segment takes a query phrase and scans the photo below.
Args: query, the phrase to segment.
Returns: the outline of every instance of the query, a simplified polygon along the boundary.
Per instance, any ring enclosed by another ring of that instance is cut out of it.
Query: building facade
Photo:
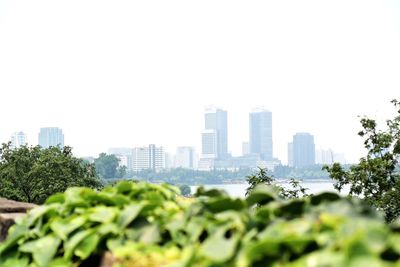
[[[309,133],[296,133],[293,137],[293,166],[296,167],[305,167],[310,166],[315,164],[315,151],[314,136]]]
[[[41,128],[39,134],[39,138],[38,142],[41,147],[44,148],[54,147],[57,146],[64,147],[64,135],[61,128],[55,127],[47,127],[45,128]]]
[[[132,171],[139,171],[149,169],[155,170],[157,171],[165,168],[165,152],[163,147],[158,147],[153,144],[148,145],[150,146],[144,147],[139,147],[133,148],[132,153]]]
[[[20,131],[21,132],[16,132],[12,134],[11,139],[11,147],[14,148],[18,148],[22,146],[27,144],[27,136],[24,132]]]
[[[259,154],[263,160],[268,161],[273,161],[273,152],[272,129],[272,112],[265,109],[257,109],[249,114],[249,148],[251,154]]]
[[[194,169],[195,167],[195,162],[196,158],[195,155],[195,151],[193,147],[177,147],[176,151],[175,160],[175,167],[177,167],[189,169]]]
[[[205,128],[202,134],[202,158],[224,158],[228,157],[228,137],[227,116],[227,112],[221,109],[213,107],[208,107],[205,111]]]

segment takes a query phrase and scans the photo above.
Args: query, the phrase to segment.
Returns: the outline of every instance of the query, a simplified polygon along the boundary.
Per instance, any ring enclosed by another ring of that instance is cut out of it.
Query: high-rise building
[[[219,159],[228,157],[228,149],[227,116],[227,112],[221,109],[213,107],[208,107],[205,111],[205,129],[202,133],[202,152],[203,158],[219,158]]]
[[[334,153],[331,148],[326,150],[324,149],[319,149],[317,150],[316,151],[316,156],[315,158],[316,164],[333,164],[334,160]]]
[[[153,144],[150,144],[149,147],[149,165],[150,169],[157,170],[159,170],[165,168],[165,152],[163,147],[157,147]]]
[[[175,167],[178,167],[190,169],[194,169],[195,167],[195,152],[193,147],[177,147],[176,151],[175,160]]]
[[[49,127],[45,128],[41,128],[40,130],[39,137],[39,145],[43,148],[48,148],[52,146],[57,146],[64,147],[64,136],[62,132],[62,129],[57,127]]]
[[[250,154],[250,152],[249,143],[247,142],[242,142],[242,155],[245,156],[249,154]]]
[[[294,166],[293,157],[294,159],[293,150],[293,142],[289,142],[291,143],[288,143],[288,166],[292,167]]]
[[[163,147],[158,147],[151,143],[148,147],[137,147],[133,149],[132,158],[132,171],[138,171],[142,170],[147,169],[159,170],[165,168],[165,153]]]
[[[217,134],[216,130],[210,129],[206,129],[208,130],[203,130],[202,135],[202,158],[216,158],[218,157],[217,146]]]
[[[18,148],[22,146],[27,144],[27,136],[24,132],[20,131],[21,132],[16,132],[12,134],[11,139],[11,147],[14,148]]]
[[[251,154],[259,154],[263,160],[268,161],[273,161],[273,152],[272,129],[272,113],[265,109],[261,108],[255,110],[249,114],[249,145]]]
[[[296,133],[293,137],[293,166],[296,167],[303,167],[310,166],[315,164],[315,148],[314,139],[313,135],[312,135],[308,133]]]

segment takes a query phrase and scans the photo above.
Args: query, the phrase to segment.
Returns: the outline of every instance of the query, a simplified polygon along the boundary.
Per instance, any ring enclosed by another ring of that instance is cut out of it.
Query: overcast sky
[[[132,147],[153,143],[164,146],[172,152],[176,146],[194,145],[200,150],[201,132],[204,122],[203,112],[205,106],[213,104],[228,111],[229,150],[236,155],[241,154],[241,142],[248,140],[248,113],[255,107],[264,106],[273,112],[274,156],[287,162],[287,145],[295,132],[309,132],[315,135],[316,148],[331,148],[336,152],[344,152],[348,160],[355,161],[363,154],[362,141],[356,134],[360,128],[358,114],[387,119],[394,112],[389,101],[394,98],[400,98],[400,1],[337,0],[325,1],[237,1],[231,0],[171,1],[167,0],[129,1],[72,0],[64,1],[0,0],[0,142],[6,142],[14,131],[25,131],[28,135],[29,143],[35,145],[40,127],[57,126],[64,130],[66,144],[71,145],[78,156],[95,155],[111,147],[124,146]]]

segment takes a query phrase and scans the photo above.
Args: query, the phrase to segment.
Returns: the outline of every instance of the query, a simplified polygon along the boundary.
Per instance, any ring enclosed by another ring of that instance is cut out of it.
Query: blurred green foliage
[[[194,198],[180,198],[178,189],[169,185],[160,185],[144,183],[121,182],[99,192],[86,188],[70,188],[64,193],[54,195],[47,200],[45,205],[35,208],[23,219],[13,226],[6,241],[0,245],[0,267],[49,267],[91,266],[106,251],[110,251],[115,259],[115,266],[133,267],[142,266],[233,266],[241,267],[254,266],[308,266],[312,267],[341,266],[400,266],[400,226],[387,225],[376,210],[356,199],[343,198],[333,193],[325,193],[298,199],[282,199],[275,188],[262,185],[255,187],[245,199],[232,198],[222,191],[199,188]]]

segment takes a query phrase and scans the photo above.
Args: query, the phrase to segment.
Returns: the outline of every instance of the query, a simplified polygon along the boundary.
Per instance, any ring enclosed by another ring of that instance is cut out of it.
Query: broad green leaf
[[[92,234],[93,232],[93,230],[85,230],[81,231],[72,236],[70,239],[65,242],[64,247],[65,252],[64,253],[64,258],[67,259],[71,259],[71,258],[74,253],[75,249],[78,245],[80,243],[86,238]]]
[[[29,263],[29,259],[27,257],[24,257],[20,258],[11,258],[7,259],[4,263],[1,264],[2,267],[27,267]]]
[[[341,198],[340,197],[338,194],[331,192],[326,192],[311,196],[310,199],[312,205],[318,205],[322,202],[324,201],[331,202],[335,201]]]
[[[237,241],[235,238],[227,239],[223,237],[217,236],[212,236],[206,240],[203,244],[201,250],[204,256],[205,256],[209,259],[218,263],[226,262],[234,256],[236,247],[237,247]]]
[[[228,197],[217,197],[206,202],[206,205],[209,210],[214,213],[230,210],[234,210],[239,211],[243,209],[247,206],[243,200],[239,199],[232,199]]]
[[[274,200],[278,200],[278,191],[277,189],[273,187],[261,184],[259,185],[258,185],[252,190],[250,194],[246,199],[247,202],[249,206],[251,206],[255,204],[264,205]]]
[[[29,233],[29,229],[27,225],[23,223],[19,224],[16,224],[12,226],[9,230],[9,234],[7,239],[3,242],[5,243],[0,243],[0,257],[7,251],[12,248],[16,245],[18,240],[22,238]]]
[[[41,267],[46,267],[55,256],[59,246],[61,242],[61,240],[55,236],[49,235],[34,241],[27,242],[19,247],[19,251],[29,253],[33,255],[34,262]]]
[[[153,244],[159,242],[161,238],[159,228],[155,225],[152,225],[145,227],[142,229],[139,241],[146,244]]]
[[[63,258],[57,258],[53,260],[49,265],[49,267],[72,267],[72,265],[71,261],[67,260]]]
[[[87,236],[76,246],[74,254],[79,257],[83,260],[90,256],[96,249],[100,239],[99,235],[96,233],[94,232]]]
[[[114,220],[118,213],[118,209],[111,207],[98,206],[88,210],[89,218],[90,221],[102,223],[106,223],[110,222]]]
[[[132,204],[130,205],[125,207],[119,215],[118,221],[118,225],[122,228],[124,228],[130,224],[139,214],[143,207],[142,205],[138,204]]]
[[[85,224],[87,220],[86,216],[80,216],[71,219],[57,220],[53,221],[50,225],[50,227],[62,240],[66,240],[69,234],[75,230],[79,228]]]
[[[116,188],[118,193],[120,194],[129,193],[134,185],[132,184],[134,183],[126,181],[122,181],[118,183],[115,187]]]

